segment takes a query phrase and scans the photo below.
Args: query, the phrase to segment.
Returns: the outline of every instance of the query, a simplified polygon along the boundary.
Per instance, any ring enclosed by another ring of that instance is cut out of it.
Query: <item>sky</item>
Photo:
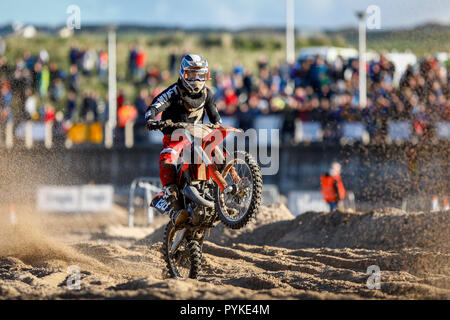
[[[0,7],[0,25],[16,22],[55,26],[65,24],[69,15],[66,11],[69,5],[76,5],[80,8],[81,18],[81,24],[118,24],[125,23],[129,24],[191,27],[207,27],[237,29],[255,26],[271,27],[276,26],[284,26],[286,15],[286,7],[285,0],[39,0],[14,0],[2,3]],[[295,8],[295,28],[324,29],[334,29],[353,26],[356,24],[355,11],[364,10],[370,5],[376,5],[380,7],[382,29],[403,28],[411,27],[431,21],[450,24],[450,0],[294,0]]]

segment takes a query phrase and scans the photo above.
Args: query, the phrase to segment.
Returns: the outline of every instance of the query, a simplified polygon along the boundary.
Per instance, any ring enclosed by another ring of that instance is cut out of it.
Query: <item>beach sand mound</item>
[[[338,211],[330,212],[308,212],[298,216],[293,220],[281,221],[261,226],[252,232],[237,237],[236,242],[258,245],[269,245],[292,249],[325,247],[332,248],[356,248],[379,249],[385,250],[417,247],[426,249],[450,252],[450,213],[447,211],[407,213],[397,209],[387,208],[386,209],[362,213],[351,213]]]
[[[204,242],[202,272],[197,280],[169,279],[162,253],[162,228],[158,228],[151,234],[140,240],[134,240],[153,230],[146,228],[126,229],[126,212],[118,210],[104,215],[44,215],[17,208],[17,223],[11,224],[6,215],[0,215],[0,299],[103,299],[107,298],[158,299],[450,299],[450,254],[448,250],[448,212],[419,213],[407,214],[397,210],[388,209],[365,213],[307,213],[294,218],[284,206],[276,205],[262,208],[255,220],[242,230],[234,231],[218,226]],[[368,287],[368,267],[376,265],[381,271],[381,287],[378,291]],[[74,266],[79,271],[80,287],[75,289],[71,286]],[[160,220],[160,226],[168,222]]]
[[[215,228],[210,229],[210,234],[206,234],[205,240],[223,245],[230,245],[234,243],[236,238],[240,237],[245,238],[245,235],[250,233],[259,227],[280,221],[289,221],[295,218],[284,204],[273,204],[269,206],[262,206],[260,210],[255,217],[254,216],[244,228],[237,230],[230,229],[226,227],[220,222]],[[145,244],[149,245],[163,240],[165,225],[154,231],[145,238],[136,242],[139,244]]]

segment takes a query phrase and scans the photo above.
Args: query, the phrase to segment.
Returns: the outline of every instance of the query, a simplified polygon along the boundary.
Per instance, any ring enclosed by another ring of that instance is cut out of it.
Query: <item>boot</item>
[[[169,213],[169,217],[170,217],[174,225],[178,225],[185,222],[187,220],[188,214],[187,210],[183,209],[179,199],[178,192],[178,187],[175,183],[164,187],[164,197],[169,204],[170,209]]]
[[[189,214],[187,210],[185,209],[182,209],[178,210],[171,210],[169,213],[169,215],[173,224],[176,226],[180,225],[186,222],[188,219]]]
[[[178,186],[175,184],[171,184],[163,187],[164,191],[164,198],[168,203],[171,209],[179,210],[182,208],[181,207],[178,194]]]

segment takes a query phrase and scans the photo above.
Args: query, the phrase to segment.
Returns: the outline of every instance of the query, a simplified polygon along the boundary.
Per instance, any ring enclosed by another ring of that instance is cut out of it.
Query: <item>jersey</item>
[[[221,123],[221,119],[216,107],[214,96],[210,89],[205,87],[203,92],[197,100],[198,106],[189,105],[186,101],[186,99],[182,99],[182,96],[179,82],[173,84],[154,98],[151,104],[147,109],[145,116],[146,120],[155,118],[157,114],[162,112],[161,121],[170,120],[173,122],[203,123],[204,115],[206,113],[211,123]],[[164,134],[169,134],[175,129],[171,128],[166,128],[162,130]]]

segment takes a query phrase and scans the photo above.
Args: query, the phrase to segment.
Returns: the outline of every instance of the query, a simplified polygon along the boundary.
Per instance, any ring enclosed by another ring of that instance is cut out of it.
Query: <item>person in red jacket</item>
[[[137,75],[138,79],[141,80],[142,80],[144,75],[146,64],[146,52],[141,48],[139,48],[138,51],[136,59]]]
[[[340,174],[341,174],[341,166],[338,162],[333,162],[331,166],[330,171],[321,176],[321,189],[324,200],[328,203],[330,207],[330,212],[338,208],[338,205],[342,207],[342,201],[344,200],[346,193]]]

